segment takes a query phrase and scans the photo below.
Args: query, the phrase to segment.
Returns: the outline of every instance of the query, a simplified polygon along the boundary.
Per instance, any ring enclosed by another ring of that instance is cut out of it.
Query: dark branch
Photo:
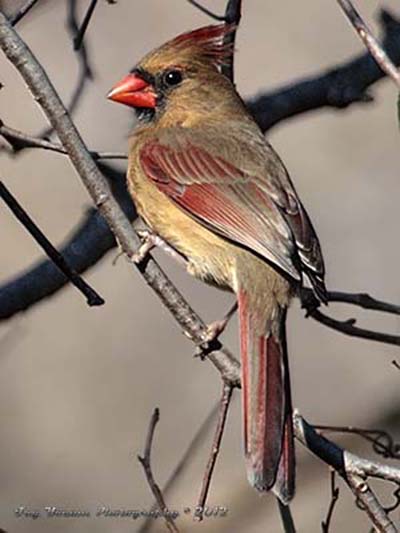
[[[225,45],[230,46],[234,50],[237,29],[239,25],[241,18],[241,14],[242,0],[229,0],[226,7],[224,20],[226,24],[234,25],[235,29],[225,36],[224,43]],[[234,53],[232,53],[228,64],[224,64],[222,68],[222,73],[227,77],[234,83]]]
[[[327,107],[340,109],[347,108],[350,104],[369,102],[373,99],[368,91],[370,86],[385,77],[385,74],[369,53],[364,53],[354,59],[329,70],[325,74],[312,76],[258,96],[247,102],[248,107],[263,131],[267,131],[279,122],[306,112]],[[387,11],[382,9],[379,17],[383,30],[383,47],[395,65],[400,65],[400,22]]]
[[[196,0],[187,0],[189,3],[208,16],[217,21],[225,22],[226,21],[225,16],[221,16],[214,13],[210,10],[205,7]]]
[[[25,273],[11,280],[0,288],[0,320],[9,318],[17,312],[23,311],[55,293],[67,284],[68,280],[52,261],[45,260],[40,262]],[[65,245],[60,252],[74,271],[82,273],[95,264],[112,248],[116,245],[114,237],[104,219],[97,210],[90,208]],[[125,176],[108,165],[101,164],[100,169],[108,176],[113,194],[130,220],[137,216],[132,202],[126,193]]]
[[[400,315],[400,306],[375,299],[366,293],[349,293],[338,291],[328,291],[328,299],[329,303],[337,302],[340,303],[352,304],[365,309],[379,311],[391,314]]]
[[[220,410],[220,402],[218,402],[209,413],[204,421],[196,432],[178,463],[171,474],[163,488],[162,493],[165,497],[169,492],[177,483],[181,475],[186,469],[190,461],[194,459],[197,450],[201,442],[210,429],[213,422]],[[137,533],[147,533],[151,528],[153,522],[150,513]],[[153,511],[157,508],[157,503],[155,503],[150,510]]]
[[[293,416],[295,437],[313,453],[337,472],[344,480],[355,495],[357,500],[363,504],[363,508],[378,531],[383,531],[389,533],[396,533],[396,529],[388,514],[379,502],[368,484],[368,477],[374,477],[387,480],[400,486],[400,470],[389,466],[360,458],[352,454],[316,432],[314,428],[303,419],[299,413],[295,412]]]
[[[313,425],[314,429],[323,432],[341,433],[357,435],[371,443],[374,452],[386,458],[396,459],[400,459],[400,443],[396,443],[391,435],[387,432],[383,430],[371,429],[367,429],[350,426],[339,426],[317,425]]]
[[[175,533],[179,533],[179,531],[172,516],[167,507],[162,493],[154,478],[151,465],[151,456],[152,446],[155,428],[159,420],[159,410],[157,407],[154,411],[150,421],[148,432],[146,439],[144,455],[142,456],[138,455],[138,459],[144,470],[148,484],[156,500],[163,517],[165,520],[168,530]]]
[[[342,9],[369,51],[381,68],[395,83],[400,90],[400,73],[396,67],[391,61],[386,53],[379,44],[366,24],[350,0],[337,0]]]
[[[24,149],[31,148],[40,148],[46,150],[53,151],[67,156],[67,152],[60,143],[53,142],[40,137],[35,137],[6,126],[0,119],[0,134],[10,145],[15,154]],[[109,159],[127,159],[126,155],[121,153],[105,152],[89,151],[94,160]]]
[[[198,512],[196,512],[195,519],[199,521],[203,520],[203,511],[205,507],[213,473],[220,450],[223,435],[225,427],[230,404],[232,396],[233,388],[231,384],[227,382],[223,382],[223,387],[220,405],[219,417],[215,433],[212,444],[210,455],[206,467],[197,507]]]
[[[10,21],[13,26],[15,26],[35,5],[38,1],[39,0],[29,0],[11,17]]]
[[[86,31],[90,22],[92,16],[96,7],[98,0],[91,0],[83,21],[82,24],[73,40],[74,50],[80,50],[84,37]]]
[[[278,498],[276,499],[281,519],[281,520],[284,530],[285,533],[296,533],[296,530],[293,518],[290,509],[289,505],[287,505],[283,504]]]
[[[338,501],[339,497],[339,489],[336,485],[336,473],[333,469],[331,472],[331,497],[330,502],[325,520],[321,522],[322,533],[329,533],[329,530],[335,506]]]
[[[356,319],[350,319],[342,321],[333,318],[317,310],[313,310],[308,313],[313,319],[332,329],[333,329],[347,335],[392,345],[400,346],[400,336],[378,332],[371,330],[369,330],[355,326]]]
[[[98,306],[104,304],[103,298],[79,276],[77,272],[72,269],[65,259],[51,243],[7,188],[4,183],[0,180],[0,196],[15,216],[50,258],[53,262],[76,288],[85,296],[89,306]]]

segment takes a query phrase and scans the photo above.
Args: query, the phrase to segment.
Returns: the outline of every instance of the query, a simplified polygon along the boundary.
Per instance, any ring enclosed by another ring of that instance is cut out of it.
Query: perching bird
[[[260,491],[273,490],[284,504],[294,496],[295,463],[292,421],[292,410],[285,333],[286,311],[293,295],[301,288],[304,278],[308,279],[319,299],[325,300],[324,267],[318,239],[281,160],[266,140],[229,79],[221,73],[221,65],[232,57],[232,47],[224,45],[224,38],[234,27],[222,24],[202,28],[179,36],[147,55],[132,72],[113,88],[107,97],[137,109],[139,123],[130,140],[128,180],[129,189],[139,213],[156,237],[152,242],[163,242],[186,262],[188,272],[205,281],[234,291],[238,301],[241,349],[244,446],[249,482]]]

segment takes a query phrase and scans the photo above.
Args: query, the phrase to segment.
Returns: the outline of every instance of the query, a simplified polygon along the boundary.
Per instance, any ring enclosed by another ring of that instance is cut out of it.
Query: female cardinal
[[[223,24],[201,28],[179,36],[150,53],[109,93],[108,98],[135,108],[140,122],[130,141],[128,179],[129,189],[139,213],[156,237],[186,261],[188,272],[203,280],[234,291],[238,300],[241,347],[244,433],[244,445],[249,482],[260,491],[273,490],[284,504],[294,495],[295,462],[292,424],[292,410],[285,336],[286,310],[296,290],[300,290],[305,275],[319,299],[325,300],[324,267],[318,239],[283,164],[247,111],[232,82],[221,73],[221,65],[232,57],[232,47],[224,45],[224,38],[234,27]]]

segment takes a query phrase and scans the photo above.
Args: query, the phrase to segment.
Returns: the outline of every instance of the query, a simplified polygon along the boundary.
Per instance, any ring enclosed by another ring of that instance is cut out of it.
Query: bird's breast
[[[138,163],[131,164],[128,173],[128,187],[139,214],[153,232],[158,235],[181,254],[188,259],[188,271],[193,275],[209,283],[217,285],[223,288],[234,289],[237,247],[207,229],[177,206],[148,179]]]

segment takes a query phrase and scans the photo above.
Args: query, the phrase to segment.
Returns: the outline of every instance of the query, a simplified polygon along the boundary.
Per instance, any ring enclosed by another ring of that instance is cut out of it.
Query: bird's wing
[[[304,271],[310,279],[317,293],[324,290],[323,280],[324,268],[318,240],[307,215],[301,204],[286,172],[277,157],[273,165],[279,164],[283,170],[283,180],[273,170],[267,175],[258,175],[243,169],[243,165],[239,165],[234,161],[228,161],[228,154],[220,158],[218,147],[211,149],[200,142],[196,143],[196,136],[188,137],[181,133],[175,136],[167,135],[159,136],[145,143],[140,150],[140,161],[145,174],[156,186],[179,206],[202,224],[226,238],[254,252],[279,268],[300,282]]]

